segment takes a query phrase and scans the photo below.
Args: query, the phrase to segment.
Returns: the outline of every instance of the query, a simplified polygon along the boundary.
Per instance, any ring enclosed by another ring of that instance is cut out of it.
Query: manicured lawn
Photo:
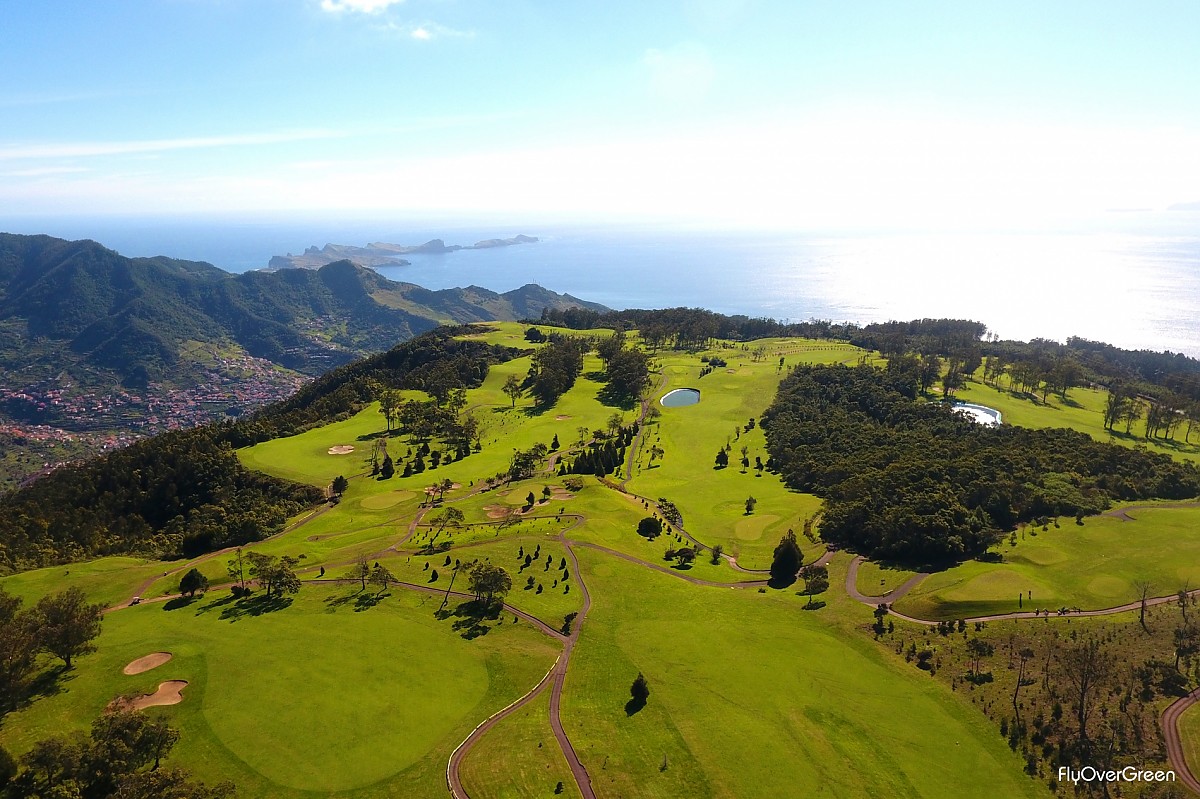
[[[864,561],[858,569],[857,589],[866,596],[881,596],[891,592],[913,576],[914,572],[879,564],[872,561]]]
[[[549,724],[549,688],[542,695],[500,722],[480,740],[464,760],[460,776],[472,799],[519,799],[554,796],[557,783],[562,782],[563,790],[559,796],[575,799],[581,797]]]
[[[837,344],[769,339],[749,344],[750,351],[761,345],[766,354],[757,362],[742,348],[720,348],[704,354],[721,356],[729,364],[700,378],[701,354],[659,353],[666,382],[653,393],[655,402],[673,388],[692,387],[702,392],[699,404],[677,408],[659,407],[662,417],[646,429],[646,447],[659,446],[665,455],[651,464],[646,451],[634,468],[628,489],[653,499],[664,497],[676,503],[682,513],[686,530],[708,545],[720,544],[746,568],[768,568],[775,545],[789,528],[801,535],[804,519],[818,515],[821,499],[788,489],[776,475],[755,469],[755,458],[768,459],[763,431],[757,422],[770,403],[785,372],[777,370],[782,356],[786,366],[802,362],[855,362],[863,351]],[[714,469],[717,452],[728,443],[732,448],[729,467]],[[816,559],[824,548],[800,538],[807,559]],[[741,448],[746,446],[751,468],[742,471]],[[752,514],[745,513],[745,502],[751,496],[758,501]],[[745,429],[751,419],[756,420],[753,429]]]
[[[986,797],[1044,796],[1044,789],[1021,773],[1021,762],[978,714],[959,702],[947,688],[888,660],[858,626],[870,619],[868,609],[841,604],[806,613],[794,591],[768,592],[699,588],[598,553],[582,551],[580,557],[594,600],[568,675],[563,711],[566,729],[591,774],[599,797],[772,797],[801,795],[858,796]],[[647,706],[630,716],[626,710],[630,684],[639,671],[646,675],[651,691]]]
[[[107,557],[91,561],[51,567],[18,573],[0,579],[0,584],[8,593],[22,598],[28,606],[44,596],[73,586],[81,588],[90,602],[111,606],[130,598],[144,581],[173,567],[172,563],[127,557]]]
[[[972,561],[929,577],[895,605],[898,611],[923,618],[958,618],[1021,610],[1071,608],[1094,609],[1120,605],[1138,599],[1135,582],[1149,580],[1152,596],[1172,594],[1185,584],[1200,586],[1200,508],[1166,507],[1133,511],[1136,522],[1105,516],[1086,518],[1082,527],[1069,520],[1060,520],[1061,527],[1044,530],[1029,528],[1013,547],[1006,540],[992,549],[1003,556],[1003,563]],[[1017,596],[1023,593],[1025,598],[1019,606]]]
[[[1003,389],[993,388],[980,382],[973,381],[956,393],[956,398],[988,406],[1001,411],[1003,423],[1033,428],[1064,427],[1084,432],[1096,439],[1130,447],[1142,446],[1189,461],[1200,461],[1200,436],[1193,434],[1191,443],[1183,443],[1186,424],[1179,428],[1175,440],[1169,441],[1160,438],[1146,439],[1144,421],[1135,422],[1129,434],[1124,432],[1124,425],[1117,425],[1114,433],[1103,428],[1103,413],[1109,394],[1103,389],[1074,388],[1069,391],[1065,403],[1055,394],[1048,395],[1046,403]]]
[[[190,767],[206,780],[233,779],[244,797],[291,797],[313,792],[359,797],[444,795],[444,766],[451,750],[483,718],[524,693],[544,675],[560,649],[557,643],[524,624],[503,623],[471,641],[454,632],[451,619],[435,620],[425,595],[394,589],[377,605],[357,613],[351,588],[306,586],[287,608],[258,615],[240,614],[226,596],[211,596],[172,611],[157,603],[119,611],[107,616],[98,653],[80,659],[60,694],[35,700],[27,709],[5,718],[3,744],[18,755],[43,736],[85,728],[114,696],[131,692],[152,692],[162,679],[188,679],[181,705],[156,710],[181,729],[182,739],[169,762]],[[120,672],[125,663],[153,651],[172,651],[173,661],[132,678]]]
[[[1193,705],[1179,718],[1179,729],[1186,760],[1193,774],[1200,773],[1200,706]]]

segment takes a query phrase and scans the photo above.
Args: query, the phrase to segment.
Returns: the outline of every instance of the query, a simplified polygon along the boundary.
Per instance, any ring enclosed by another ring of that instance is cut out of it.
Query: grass
[[[666,454],[652,465],[646,455],[635,464],[628,489],[649,498],[664,497],[678,504],[687,530],[709,546],[720,544],[746,568],[768,568],[776,543],[790,527],[799,535],[805,519],[819,514],[821,499],[788,489],[776,475],[754,469],[755,458],[768,459],[763,431],[756,423],[770,403],[784,372],[778,368],[781,357],[785,368],[800,362],[826,363],[855,362],[866,353],[848,345],[801,340],[771,339],[750,343],[748,352],[739,346],[723,346],[703,354],[721,356],[729,365],[700,378],[701,354],[659,353],[664,382],[652,393],[655,400],[674,388],[693,387],[701,392],[701,402],[689,407],[660,409],[662,415],[645,433],[647,445],[661,447]],[[715,454],[728,443],[732,447],[730,467],[714,469]],[[801,538],[801,546],[810,560],[824,549]],[[744,472],[740,464],[742,447],[746,447],[751,466]],[[758,501],[753,514],[745,514],[745,501],[752,496]],[[754,361],[750,351],[760,346],[765,350],[762,358]],[[747,429],[750,419],[755,419],[755,427]]]
[[[889,593],[897,588],[913,576],[915,572],[870,561],[864,561],[859,568],[857,578],[857,589],[866,596],[882,596]]]
[[[188,679],[183,704],[153,711],[180,728],[183,738],[169,762],[190,767],[205,780],[233,779],[244,796],[291,797],[307,792],[336,793],[350,797],[431,796],[444,794],[444,765],[450,752],[481,719],[512,701],[540,679],[558,654],[558,644],[524,624],[501,623],[475,640],[466,640],[432,614],[435,599],[399,589],[363,613],[341,600],[353,594],[345,587],[306,587],[287,608],[257,616],[239,614],[227,597],[208,597],[172,611],[161,605],[142,605],[106,617],[98,653],[82,658],[59,694],[35,701],[28,708],[4,719],[3,744],[18,755],[42,737],[87,727],[111,699],[120,694],[150,692],[164,679]],[[120,672],[126,663],[151,651],[171,651],[176,658],[160,668],[130,678]]]
[[[1065,427],[1086,433],[1095,439],[1129,447],[1142,446],[1187,461],[1200,462],[1200,444],[1182,442],[1186,424],[1177,433],[1178,440],[1168,441],[1160,438],[1146,439],[1144,421],[1135,422],[1130,433],[1125,433],[1122,424],[1112,433],[1104,428],[1103,415],[1109,392],[1103,389],[1075,388],[1069,391],[1065,402],[1056,395],[1048,395],[1045,405],[1038,399],[1001,388],[994,388],[976,380],[970,382],[954,396],[958,399],[988,406],[1001,411],[1003,423],[1033,428]]]
[[[1151,596],[1171,594],[1184,585],[1200,586],[1200,508],[1165,506],[1131,512],[1136,521],[1126,521],[1110,516],[1089,517],[1081,527],[1068,519],[1045,531],[1029,527],[1013,547],[1007,539],[991,550],[1004,558],[998,563],[972,561],[930,576],[895,604],[898,611],[923,618],[959,618],[1021,610],[1056,609],[1064,606],[1094,609],[1120,605],[1138,599],[1135,583],[1144,579],[1151,583]],[[1017,595],[1024,594],[1024,600],[1018,605]]]
[[[828,796],[1014,797],[1044,795],[1037,785],[1021,774],[1019,761],[978,715],[959,703],[947,689],[888,660],[859,628],[869,617],[868,609],[838,604],[839,622],[826,611],[804,613],[794,592],[758,592],[699,588],[586,550],[579,555],[595,602],[570,667],[563,707],[568,731],[601,796],[682,797],[769,797],[797,795],[797,786],[818,786]],[[647,706],[627,715],[629,685],[639,671],[646,675],[651,693]]]
[[[1193,705],[1180,716],[1178,723],[1181,741],[1184,751],[1185,758],[1193,774],[1200,773],[1200,706]]]
[[[28,606],[44,596],[74,586],[82,590],[90,602],[102,604],[107,607],[118,604],[132,596],[144,581],[172,567],[170,563],[127,557],[107,557],[91,561],[50,567],[14,574],[0,579],[0,586],[9,593],[23,599]]]
[[[549,690],[545,690],[542,695],[500,722],[482,738],[465,759],[460,774],[463,783],[473,799],[521,799],[554,795],[555,786],[561,781],[563,788],[562,797],[577,799],[580,795],[552,731],[549,720]]]

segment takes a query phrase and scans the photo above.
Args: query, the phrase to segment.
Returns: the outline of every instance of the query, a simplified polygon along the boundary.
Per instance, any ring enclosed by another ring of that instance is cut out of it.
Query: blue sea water
[[[51,234],[65,238],[90,238],[129,256],[163,255],[207,261],[234,272],[264,267],[271,256],[332,243],[362,245],[375,240],[414,245],[436,237],[455,245],[523,233],[540,237],[538,244],[408,257],[412,265],[379,268],[387,277],[436,289],[473,284],[502,292],[531,282],[617,308],[687,306],[795,321],[813,318],[863,322],[945,316],[977,319],[1003,337],[1064,339],[1073,334],[1131,348],[1167,349],[1200,356],[1200,213],[1168,212],[1156,214],[1114,214],[1055,230],[996,232],[751,232],[553,224],[335,218],[122,218],[0,220],[6,232]]]

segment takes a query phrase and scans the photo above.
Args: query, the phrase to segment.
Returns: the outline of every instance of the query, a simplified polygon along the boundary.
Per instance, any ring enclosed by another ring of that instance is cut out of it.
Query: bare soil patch
[[[134,660],[128,664],[123,669],[124,675],[135,675],[148,671],[164,664],[172,659],[172,654],[168,652],[155,652]]]
[[[355,447],[352,445],[337,445],[329,448],[327,451],[329,455],[341,455],[348,454],[354,451]]]
[[[182,691],[189,683],[185,680],[169,680],[160,683],[155,693],[142,695],[131,699],[117,699],[110,703],[110,709],[118,709],[141,710],[148,707],[174,705],[183,701]]]

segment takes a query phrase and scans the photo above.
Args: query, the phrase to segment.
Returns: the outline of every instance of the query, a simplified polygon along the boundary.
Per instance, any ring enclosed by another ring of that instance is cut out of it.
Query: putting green
[[[1165,505],[1131,511],[1132,522],[1112,516],[1089,517],[1080,525],[1064,520],[1059,528],[1027,529],[1014,546],[1006,540],[991,550],[1003,558],[1002,562],[970,561],[943,572],[933,574],[896,603],[897,611],[924,618],[960,618],[1024,610],[1069,608],[1098,609],[1125,604],[1138,598],[1136,582],[1149,581],[1152,595],[1172,594],[1185,585],[1200,585],[1200,508]]]
[[[244,796],[277,796],[354,791],[396,779],[401,773],[442,768],[449,752],[478,721],[513,700],[539,680],[556,657],[558,644],[525,624],[502,624],[478,639],[467,641],[454,631],[451,620],[437,621],[424,595],[398,590],[362,612],[355,612],[356,587],[306,586],[289,607],[259,615],[241,613],[228,595],[212,596],[170,611],[163,604],[143,605],[107,616],[98,654],[82,657],[66,692],[41,699],[5,719],[4,744],[19,756],[38,738],[87,727],[110,699],[123,693],[150,693],[164,679],[184,679],[189,683],[182,703],[161,711],[183,735],[171,762],[193,768],[204,780],[233,779]],[[123,665],[152,651],[172,651],[172,662],[142,675],[124,676]],[[394,782],[391,795],[429,796],[443,786],[436,779],[420,787]]]
[[[360,506],[369,510],[380,510],[390,508],[416,496],[415,492],[402,490],[398,490],[382,494],[378,494],[365,497],[359,501]]]

